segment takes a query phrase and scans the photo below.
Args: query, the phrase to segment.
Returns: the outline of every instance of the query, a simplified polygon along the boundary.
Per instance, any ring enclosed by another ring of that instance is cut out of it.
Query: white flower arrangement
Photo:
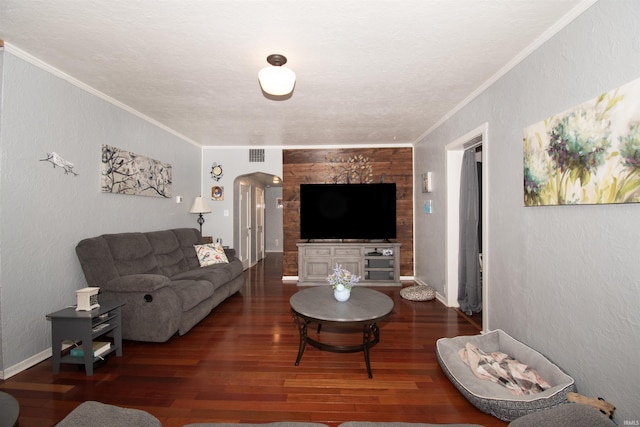
[[[353,274],[349,271],[345,269],[343,269],[341,265],[337,264],[332,274],[327,277],[328,284],[331,284],[334,290],[340,290],[344,289],[351,290],[359,281],[362,278]]]

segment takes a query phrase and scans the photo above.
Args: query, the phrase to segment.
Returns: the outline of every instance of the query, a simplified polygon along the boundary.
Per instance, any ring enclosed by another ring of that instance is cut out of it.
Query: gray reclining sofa
[[[122,309],[122,338],[130,340],[156,342],[164,342],[177,333],[183,335],[210,313],[212,309],[239,290],[244,282],[242,263],[235,256],[235,250],[224,249],[229,262],[201,267],[194,246],[205,243],[198,229],[184,228],[154,232],[108,234],[82,240],[76,247],[76,252],[89,287],[100,287],[99,301],[119,301],[125,303]]]

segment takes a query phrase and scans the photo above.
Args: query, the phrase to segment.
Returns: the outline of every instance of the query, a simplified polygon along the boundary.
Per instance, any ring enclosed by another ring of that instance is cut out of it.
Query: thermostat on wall
[[[77,301],[76,311],[90,311],[101,306],[98,303],[98,297],[99,287],[86,287],[76,291]]]

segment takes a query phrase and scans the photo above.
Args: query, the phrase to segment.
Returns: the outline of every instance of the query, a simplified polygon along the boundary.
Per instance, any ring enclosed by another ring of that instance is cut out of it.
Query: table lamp
[[[197,214],[199,215],[197,221],[200,226],[200,232],[202,236],[202,226],[205,221],[203,217],[203,213],[212,213],[204,198],[202,197],[196,197],[194,202],[190,210],[190,213]]]

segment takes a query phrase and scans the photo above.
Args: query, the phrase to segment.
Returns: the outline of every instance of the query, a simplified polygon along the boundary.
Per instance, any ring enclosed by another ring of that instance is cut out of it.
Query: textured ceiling
[[[411,144],[488,83],[541,40],[564,25],[596,0],[317,0],[265,1],[221,0],[0,0],[0,36],[8,48],[39,60],[152,119],[197,144],[207,146],[286,146]],[[297,82],[292,96],[285,100],[269,100],[262,93],[256,76],[270,53],[281,53],[289,59],[287,65],[297,73]]]

